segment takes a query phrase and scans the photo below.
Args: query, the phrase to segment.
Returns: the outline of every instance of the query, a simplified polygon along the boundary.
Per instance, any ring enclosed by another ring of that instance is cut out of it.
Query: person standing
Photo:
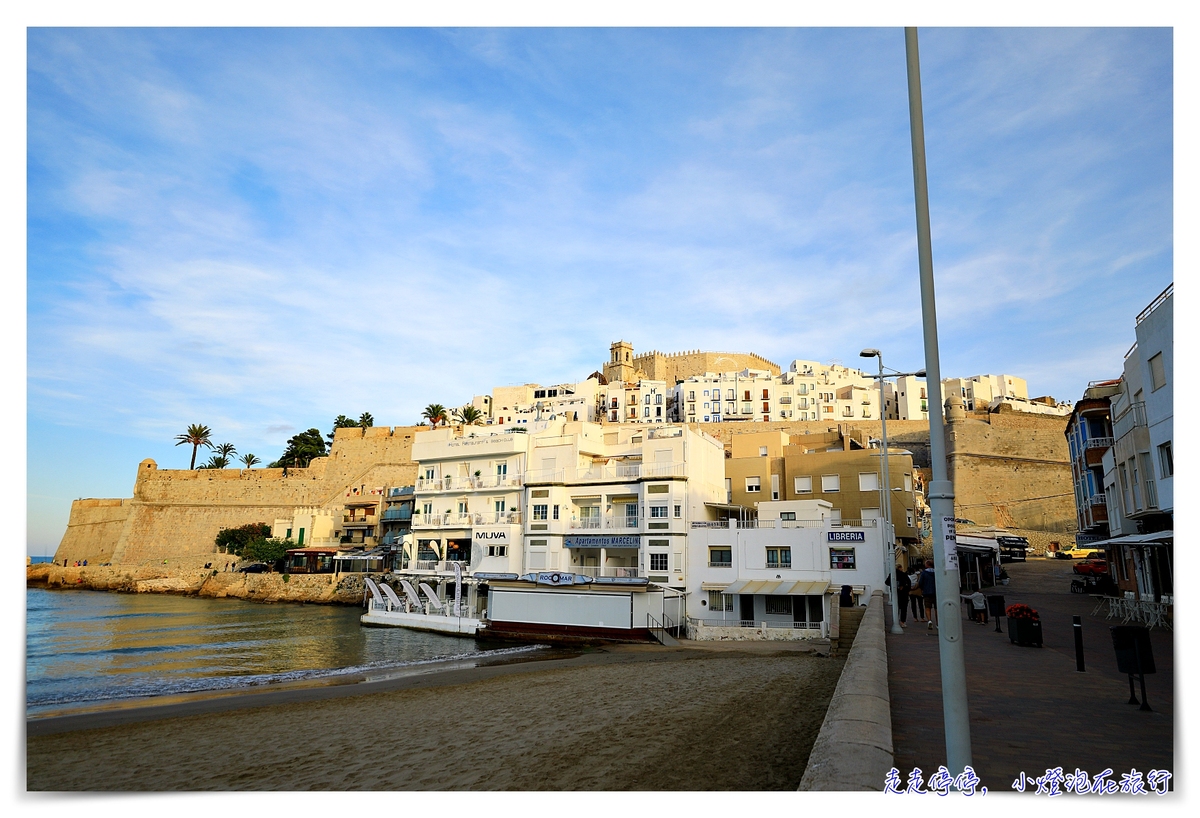
[[[911,582],[907,574],[897,565],[895,574],[897,579],[898,608],[900,620],[900,624],[902,628],[906,627],[908,603],[911,586]]]
[[[933,560],[927,560],[925,569],[921,572],[920,585],[924,600],[928,622],[927,629],[934,629],[937,625],[936,600],[936,579]]]
[[[910,588],[909,597],[913,615],[914,622],[921,622],[925,621],[925,617],[923,597],[919,582],[921,572],[920,563],[918,563],[913,572],[908,577]]]

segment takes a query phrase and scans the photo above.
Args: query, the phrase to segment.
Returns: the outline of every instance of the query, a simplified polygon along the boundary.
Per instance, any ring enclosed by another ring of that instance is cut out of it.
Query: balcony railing
[[[822,528],[826,526],[837,528],[841,527],[876,528],[879,522],[877,518],[869,518],[858,520],[853,519],[843,520],[778,520],[779,526],[783,528]],[[776,520],[758,520],[736,521],[738,528],[747,529],[767,529],[776,527]],[[693,521],[690,525],[694,528],[729,529],[729,521]]]
[[[518,511],[505,511],[507,512],[449,513],[425,515],[419,512],[413,514],[412,521],[413,527],[431,528],[460,528],[484,525],[503,524],[521,524],[522,514]]]
[[[496,488],[517,488],[523,485],[523,475],[519,474],[511,475],[487,475],[463,477],[448,476],[437,478],[418,478],[416,484],[416,491],[421,492],[456,491],[467,491]]]
[[[1101,448],[1104,449],[1111,448],[1114,443],[1114,438],[1110,437],[1089,438],[1085,443],[1085,449]]]
[[[1138,426],[1147,427],[1147,421],[1144,402],[1137,402],[1132,404],[1117,418],[1113,422],[1113,437],[1119,440]]]
[[[595,466],[585,469],[549,469],[531,470],[524,475],[525,484],[540,483],[561,483],[570,484],[583,483],[632,481],[641,478],[655,478],[685,475],[684,463],[645,463],[635,462],[613,465]]]
[[[412,518],[413,514],[412,509],[404,509],[386,510],[380,517],[381,520],[386,521],[408,520]]]
[[[1159,509],[1156,487],[1156,484],[1154,480],[1146,480],[1144,485],[1147,508],[1152,509]]]
[[[732,568],[732,563],[731,559],[726,561],[717,561],[715,562],[711,561],[708,563],[708,567],[713,568]]]
[[[1097,506],[1106,505],[1106,495],[1102,494],[1097,494],[1090,496],[1089,501],[1090,505]]]
[[[635,578],[640,576],[639,569],[635,566],[628,567],[620,566],[572,566],[572,571],[578,574],[594,577],[612,577]]]
[[[373,525],[377,522],[378,518],[376,516],[372,515],[364,517],[362,516],[357,516],[343,515],[343,525],[362,525],[366,526]]]

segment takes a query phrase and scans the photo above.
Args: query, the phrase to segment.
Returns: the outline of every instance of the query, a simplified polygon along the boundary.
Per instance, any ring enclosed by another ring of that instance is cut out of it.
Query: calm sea
[[[82,707],[108,700],[219,689],[320,677],[348,671],[395,667],[442,658],[471,657],[527,650],[484,645],[472,639],[431,634],[397,628],[363,628],[359,622],[362,608],[330,605],[265,604],[226,599],[217,600],[154,594],[126,594],[84,591],[57,591],[27,588],[26,696],[29,715],[50,709]]]

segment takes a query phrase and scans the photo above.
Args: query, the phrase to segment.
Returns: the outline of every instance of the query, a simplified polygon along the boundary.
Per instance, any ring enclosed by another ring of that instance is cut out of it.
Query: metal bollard
[[[1074,638],[1077,669],[1078,672],[1085,672],[1082,627],[1081,616],[1075,615],[1073,619]]]

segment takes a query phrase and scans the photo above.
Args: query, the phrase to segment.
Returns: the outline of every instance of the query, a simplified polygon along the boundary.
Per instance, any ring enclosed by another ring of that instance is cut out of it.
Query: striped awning
[[[740,580],[724,588],[723,592],[727,594],[772,595],[818,595],[823,594],[829,586],[829,582],[824,580],[811,581],[745,580]]]

